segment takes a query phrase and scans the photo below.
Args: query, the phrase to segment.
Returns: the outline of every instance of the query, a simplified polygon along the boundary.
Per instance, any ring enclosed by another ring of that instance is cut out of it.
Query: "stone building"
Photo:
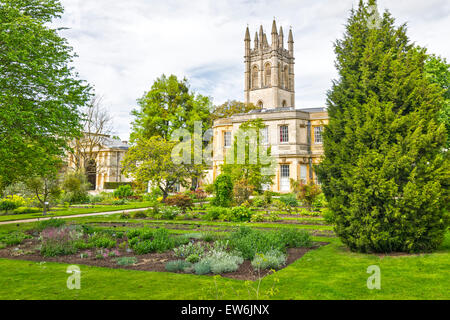
[[[328,115],[326,109],[322,108],[310,109],[295,109],[294,44],[292,30],[289,30],[288,41],[288,49],[284,49],[284,35],[282,27],[278,31],[274,20],[272,28],[271,46],[268,41],[262,26],[255,35],[253,49],[251,45],[250,33],[247,26],[245,37],[245,102],[254,104],[262,108],[246,114],[237,114],[232,117],[215,121],[213,127],[213,160],[212,179],[214,180],[220,172],[228,148],[230,148],[234,137],[241,124],[251,119],[262,119],[266,126],[263,130],[264,144],[271,146],[272,155],[276,160],[277,164],[273,184],[270,189],[277,192],[290,192],[290,179],[301,180],[306,183],[311,181],[318,182],[312,166],[318,163],[323,153],[322,138],[323,127],[328,121]]]
[[[108,135],[102,135],[101,139],[97,139],[95,145],[91,147],[85,145],[81,140],[81,147],[74,148],[75,152],[68,154],[67,165],[69,169],[75,170],[78,168],[84,168],[89,182],[93,191],[106,191],[105,183],[110,182],[118,183],[123,182],[131,182],[131,180],[125,177],[122,173],[122,169],[121,162],[129,148],[129,146],[127,142],[112,138]]]

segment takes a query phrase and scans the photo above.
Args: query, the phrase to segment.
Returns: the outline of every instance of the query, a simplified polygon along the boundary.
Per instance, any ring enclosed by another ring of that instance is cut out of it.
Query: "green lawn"
[[[150,202],[134,202],[129,204],[123,205],[95,205],[91,208],[78,208],[58,209],[50,212],[45,216],[41,213],[34,213],[15,215],[0,215],[0,222],[7,221],[14,221],[45,217],[64,216],[77,215],[81,214],[96,213],[125,210],[143,208],[150,207],[152,203]]]
[[[445,242],[438,252],[430,254],[381,258],[374,255],[359,254],[348,252],[337,239],[328,239],[331,244],[309,253],[288,267],[262,280],[262,295],[274,285],[275,293],[271,299],[450,299],[449,287],[450,281],[448,274],[450,267],[450,233],[448,233]],[[219,278],[215,281],[215,277],[178,274],[121,270],[81,266],[81,290],[70,290],[66,288],[66,264],[50,263],[39,263],[23,261],[0,259],[0,299],[217,299],[256,299],[255,293],[249,295],[244,281]],[[367,290],[366,282],[369,275],[366,271],[369,265],[378,265],[381,270],[381,290]]]

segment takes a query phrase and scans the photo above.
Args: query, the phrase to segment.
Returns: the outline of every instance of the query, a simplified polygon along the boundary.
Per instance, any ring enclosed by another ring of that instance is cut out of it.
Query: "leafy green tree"
[[[88,192],[91,186],[87,179],[87,177],[83,169],[81,169],[73,172],[69,172],[64,175],[62,185],[64,192],[63,198],[63,202],[67,202],[71,204],[78,203],[83,203],[89,201]]]
[[[427,57],[425,64],[425,69],[426,75],[432,82],[436,84],[444,90],[443,94],[444,96],[444,103],[441,110],[439,114],[439,120],[445,124],[447,133],[447,151],[450,147],[450,64],[447,63],[446,59],[432,54]]]
[[[241,125],[235,136],[233,145],[227,153],[225,159],[224,165],[222,165],[222,171],[230,176],[233,182],[244,180],[256,191],[261,191],[263,185],[269,185],[273,183],[275,160],[271,155],[271,148],[263,144],[262,140],[261,131],[265,126],[261,119],[256,119],[247,121]]]
[[[58,30],[50,26],[51,21],[61,16],[63,9],[59,0],[2,0],[0,7],[0,106],[1,110],[0,117],[0,184],[7,185],[21,177],[30,177],[35,169],[40,167],[41,159],[46,157],[63,156],[67,146],[67,141],[80,134],[80,115],[77,109],[90,99],[90,87],[79,79],[70,64],[74,55],[66,40],[58,35]]]
[[[446,142],[445,126],[438,121],[438,115],[444,102],[442,91],[425,76],[424,67],[427,56],[424,50],[417,50],[407,37],[405,25],[395,27],[394,18],[386,11],[381,18],[379,28],[373,27],[371,6],[376,5],[376,1],[372,0],[367,4],[361,1],[358,9],[352,10],[343,39],[335,43],[337,58],[336,64],[339,74],[328,94],[329,123],[324,130],[324,159],[316,169],[330,208],[335,215],[336,233],[351,250],[366,252],[379,252],[402,251],[413,252],[434,250],[441,244],[448,226],[448,216],[446,212],[449,203],[448,190],[449,167],[448,156],[441,152]]]
[[[48,210],[52,205],[56,203],[61,193],[58,175],[55,171],[48,170],[41,175],[35,174],[26,180],[26,184],[29,190],[33,192],[40,204],[43,208],[43,215],[46,215]]]
[[[142,98],[138,100],[139,108],[132,111],[132,115],[136,118],[132,124],[131,142],[141,138],[149,138],[155,136],[159,136],[166,140],[170,140],[175,130],[184,128],[193,134],[194,130],[194,122],[199,121],[204,122],[203,132],[207,130],[209,121],[211,106],[210,98],[198,95],[190,91],[189,84],[187,79],[180,80],[174,75],[168,76],[163,75],[153,83],[150,91],[146,92]]]
[[[226,118],[230,117],[235,114],[243,113],[247,113],[253,110],[261,109],[260,108],[251,103],[248,104],[241,102],[233,100],[229,100],[221,105],[215,106],[213,111],[211,115],[211,120],[212,122],[218,119]]]
[[[164,202],[167,197],[175,185],[179,184],[183,186],[187,185],[191,174],[186,166],[174,163],[172,159],[172,151],[177,142],[173,141],[167,141],[158,135],[150,138],[139,138],[127,153],[122,162],[123,172],[126,176],[132,176],[137,182],[147,184],[149,181],[154,187],[158,187],[162,191]]]

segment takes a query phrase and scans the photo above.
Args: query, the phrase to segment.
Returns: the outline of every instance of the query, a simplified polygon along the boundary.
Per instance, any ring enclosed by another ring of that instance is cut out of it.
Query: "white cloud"
[[[316,107],[325,105],[326,92],[335,76],[333,42],[342,35],[350,8],[358,5],[358,0],[343,0],[339,1],[325,0],[284,0],[280,1],[258,0],[233,0],[225,1],[203,0],[168,0],[164,1],[148,0],[130,0],[126,1],[98,0],[94,1],[76,0],[61,0],[67,11],[57,24],[72,28],[62,32],[78,54],[75,65],[81,76],[93,85],[97,93],[104,96],[104,101],[114,117],[116,132],[124,139],[128,139],[131,110],[136,107],[136,99],[149,89],[155,78],[164,73],[188,78],[194,91],[213,97],[215,103],[221,103],[229,99],[243,100],[243,63],[244,45],[243,40],[245,28],[249,23],[252,38],[261,23],[270,32],[273,16],[284,27],[286,39],[289,26],[294,27],[296,68],[296,103],[298,107]],[[408,22],[410,38],[418,44],[429,47],[430,51],[446,57],[450,57],[450,46],[448,39],[450,3],[446,0],[379,0],[380,9],[388,8],[397,20],[398,24]]]

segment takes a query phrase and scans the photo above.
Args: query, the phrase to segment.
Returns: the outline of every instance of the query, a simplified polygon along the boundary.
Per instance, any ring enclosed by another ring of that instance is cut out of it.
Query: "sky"
[[[296,108],[325,107],[326,94],[337,75],[334,64],[333,42],[342,37],[350,9],[358,4],[359,0],[141,0],[116,0],[61,0],[66,12],[61,19],[55,21],[54,25],[68,28],[60,32],[69,42],[78,56],[74,61],[74,65],[81,78],[89,82],[95,89],[95,93],[103,97],[103,105],[113,117],[114,134],[128,141],[132,119],[131,111],[137,107],[136,100],[149,91],[155,79],[164,74],[187,78],[193,91],[211,97],[215,105],[231,100],[244,101],[244,43],[245,27],[249,26],[253,45],[253,36],[261,24],[268,35],[269,44],[272,21],[276,19],[278,28],[283,25],[286,40],[288,30],[292,26],[294,36],[296,96]],[[450,60],[450,0],[378,0],[379,12],[388,9],[396,19],[396,25],[408,23],[408,37],[418,45],[427,47],[430,53],[434,53]]]

